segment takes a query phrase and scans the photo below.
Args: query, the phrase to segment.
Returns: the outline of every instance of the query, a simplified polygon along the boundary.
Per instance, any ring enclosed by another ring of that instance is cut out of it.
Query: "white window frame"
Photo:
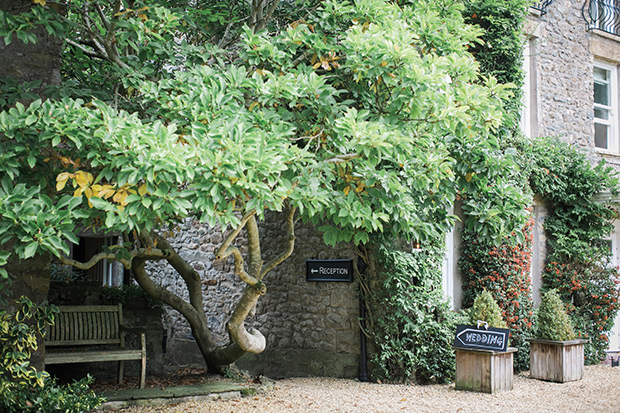
[[[593,109],[599,109],[608,111],[609,115],[609,119],[604,119],[593,117],[594,121],[594,125],[599,124],[607,126],[609,129],[607,144],[607,148],[598,147],[594,144],[596,151],[613,153],[615,154],[619,153],[618,136],[618,121],[617,117],[618,109],[618,70],[616,66],[606,62],[599,61],[595,61],[593,67],[593,79],[592,88],[597,81],[594,77],[594,69],[597,68],[604,70],[609,74],[609,80],[607,83],[609,86],[610,100],[610,105],[606,106],[601,104],[593,103]]]
[[[614,223],[614,231],[609,239],[611,242],[612,256],[612,260],[611,264],[614,266],[620,265],[620,221],[616,220]],[[620,313],[618,313],[614,321],[614,325],[609,335],[609,344],[608,351],[615,351],[620,350]]]
[[[523,52],[523,66],[522,68],[524,76],[523,80],[521,113],[520,126],[522,131],[527,137],[531,137],[531,114],[530,116],[532,102],[531,95],[531,59],[532,47],[531,43],[532,41],[529,37],[525,42]]]

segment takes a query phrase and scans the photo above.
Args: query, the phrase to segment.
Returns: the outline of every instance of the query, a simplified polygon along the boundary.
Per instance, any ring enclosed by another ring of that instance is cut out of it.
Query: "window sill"
[[[620,152],[618,152],[606,149],[598,148],[594,148],[596,154],[602,156],[606,158],[611,158],[620,162]]]
[[[598,37],[607,39],[612,40],[616,42],[620,42],[620,35],[611,33],[595,28],[589,28],[588,31],[592,34]]]

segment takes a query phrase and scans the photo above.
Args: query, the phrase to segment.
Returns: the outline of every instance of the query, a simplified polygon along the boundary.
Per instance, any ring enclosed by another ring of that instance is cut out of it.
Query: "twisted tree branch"
[[[140,258],[152,260],[158,260],[167,259],[175,254],[173,250],[165,249],[139,248],[129,252],[129,258],[120,258],[117,253],[109,252],[102,252],[95,255],[87,262],[82,262],[63,256],[59,257],[60,262],[65,265],[70,265],[78,269],[85,270],[90,269],[100,261],[103,260],[111,260],[119,262],[127,269],[131,269],[132,261],[136,258]]]
[[[287,235],[287,243],[284,251],[283,251],[277,256],[267,264],[264,267],[259,278],[262,280],[266,274],[289,257],[292,253],[294,249],[295,239],[296,239],[294,231],[295,227],[295,220],[296,208],[292,206],[288,210],[286,219],[287,227],[286,231]]]

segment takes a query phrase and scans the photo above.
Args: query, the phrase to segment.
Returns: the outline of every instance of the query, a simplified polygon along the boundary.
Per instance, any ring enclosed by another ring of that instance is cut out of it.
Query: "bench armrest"
[[[142,334],[146,334],[147,330],[145,327],[129,327],[122,324],[120,324],[120,328],[121,330],[126,332]]]

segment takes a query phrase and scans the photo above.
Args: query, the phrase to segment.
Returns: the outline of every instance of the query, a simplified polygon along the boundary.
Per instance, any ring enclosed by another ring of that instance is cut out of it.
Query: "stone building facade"
[[[524,40],[524,68],[525,78],[523,94],[524,105],[521,117],[522,131],[529,136],[553,136],[583,149],[593,163],[603,160],[620,172],[620,72],[620,0],[545,0],[534,4],[527,19]],[[534,202],[533,211],[534,225],[531,273],[534,303],[539,305],[541,297],[540,292],[546,253],[546,238],[543,225],[548,212],[542,199],[536,198]],[[461,277],[458,270],[459,231],[457,227],[447,238],[447,255],[444,267],[444,287],[455,309],[461,308]],[[620,265],[620,223],[617,222],[615,231],[609,241],[614,254],[615,265]],[[610,350],[620,350],[620,314],[610,337]],[[610,194],[600,194],[603,199]]]
[[[531,9],[526,28],[527,37],[524,50],[526,74],[524,120],[522,124],[525,133],[531,136],[556,136],[566,142],[584,148],[592,162],[598,163],[602,160],[620,172],[620,113],[619,109],[620,25],[620,0],[547,0],[541,10]],[[536,226],[534,237],[532,274],[535,302],[540,300],[539,288],[545,253],[545,237],[542,226],[546,212],[544,205],[538,201],[534,209]],[[616,228],[609,241],[614,255],[615,265],[620,264],[620,223],[616,222]],[[610,350],[620,350],[620,314],[610,336]]]

